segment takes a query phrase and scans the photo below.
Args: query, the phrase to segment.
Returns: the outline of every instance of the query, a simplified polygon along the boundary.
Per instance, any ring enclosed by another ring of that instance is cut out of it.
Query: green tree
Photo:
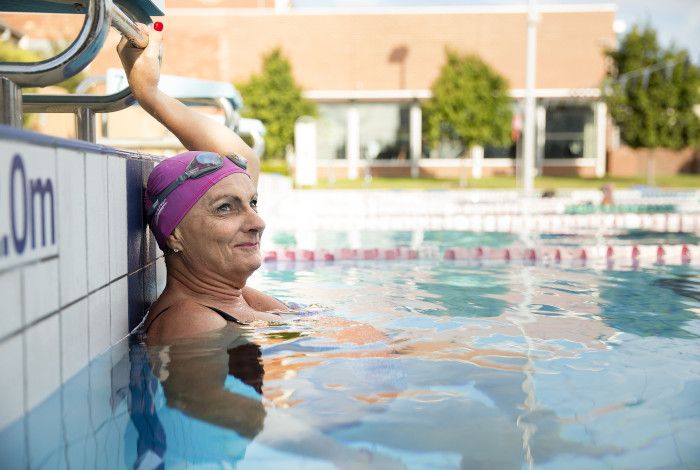
[[[0,62],[37,62],[47,58],[37,52],[21,48],[17,45],[10,41],[0,39]],[[74,92],[79,83],[85,78],[85,73],[80,73],[55,85],[62,88],[69,92]],[[60,53],[62,49],[55,43],[53,47],[55,54]]]
[[[456,140],[467,150],[476,145],[489,146],[504,146],[509,144],[512,118],[511,100],[508,94],[508,86],[507,81],[478,57],[473,55],[460,56],[456,51],[446,50],[446,62],[443,66],[437,79],[432,86],[432,98],[423,104],[424,126],[424,133],[431,145],[440,145],[443,139]]]
[[[269,53],[263,56],[263,69],[261,74],[252,76],[248,82],[237,85],[244,99],[243,116],[260,119],[266,125],[266,158],[284,158],[286,146],[293,144],[295,120],[304,115],[316,116],[317,112],[315,104],[302,97],[301,89],[294,80],[290,63],[284,56],[278,47]]]
[[[10,41],[0,39],[0,62],[20,62],[24,63],[31,62],[38,62],[47,58],[34,51],[24,49]],[[69,92],[74,92],[76,87],[85,77],[84,73],[80,73],[56,85],[62,88]],[[28,128],[33,128],[35,123],[35,116],[31,113],[23,113],[23,127]],[[25,88],[24,93],[32,92],[36,89],[30,88]]]
[[[700,81],[700,70],[689,61],[687,51],[661,47],[658,43],[656,33],[651,27],[640,28],[636,26],[621,40],[617,49],[605,51],[610,60],[608,76],[604,86],[604,93],[612,118],[620,129],[622,140],[632,148],[646,148],[651,150],[647,175],[649,183],[653,185],[654,150],[658,148],[680,149],[697,144],[700,138],[700,121],[692,108],[699,103]]]

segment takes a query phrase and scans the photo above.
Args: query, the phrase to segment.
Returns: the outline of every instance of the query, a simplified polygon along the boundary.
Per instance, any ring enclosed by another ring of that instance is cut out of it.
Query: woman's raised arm
[[[250,147],[231,129],[190,108],[159,90],[158,85],[160,74],[160,53],[162,41],[162,32],[139,23],[140,28],[149,36],[149,44],[145,49],[135,48],[124,36],[117,47],[118,52],[133,94],[143,108],[175,135],[187,150],[211,151],[222,154],[237,153],[248,160],[248,171],[256,188],[261,164]]]

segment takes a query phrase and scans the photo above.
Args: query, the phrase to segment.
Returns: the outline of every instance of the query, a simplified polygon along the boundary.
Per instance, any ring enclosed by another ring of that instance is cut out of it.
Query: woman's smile
[[[258,242],[245,242],[247,243],[242,243],[234,245],[235,248],[240,248],[253,250],[258,248],[259,245]]]

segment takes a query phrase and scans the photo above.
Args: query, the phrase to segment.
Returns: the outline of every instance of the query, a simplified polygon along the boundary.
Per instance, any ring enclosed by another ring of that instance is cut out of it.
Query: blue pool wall
[[[159,157],[119,150],[99,145],[51,137],[0,125],[0,377],[0,430],[36,407],[96,357],[124,339],[141,320],[147,308],[155,299],[165,284],[165,268],[162,256],[144,222],[142,199],[144,182]]]

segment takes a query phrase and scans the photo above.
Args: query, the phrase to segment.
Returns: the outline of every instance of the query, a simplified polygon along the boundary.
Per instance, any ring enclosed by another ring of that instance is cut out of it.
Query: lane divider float
[[[419,250],[403,247],[385,249],[375,248],[356,249],[352,248],[343,248],[335,250],[301,250],[283,249],[264,252],[265,263],[309,263],[343,261],[392,261],[426,259],[461,260],[479,261],[484,260],[509,262],[520,261],[531,263],[544,262],[562,263],[567,261],[585,264],[590,261],[605,261],[609,267],[617,263],[637,265],[641,262],[660,265],[665,264],[675,264],[688,265],[693,263],[693,252],[697,253],[700,248],[694,245],[692,249],[686,244],[680,245],[618,245],[565,247],[549,246],[527,247],[516,246],[502,247],[455,247],[447,248],[441,253],[433,247]]]

